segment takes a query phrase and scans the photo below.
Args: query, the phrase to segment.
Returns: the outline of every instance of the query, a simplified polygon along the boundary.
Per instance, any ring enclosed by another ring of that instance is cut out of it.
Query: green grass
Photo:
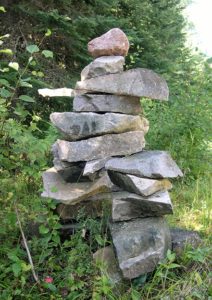
[[[5,179],[2,183],[1,213],[0,211],[1,225],[0,237],[1,241],[0,254],[0,300],[21,299],[81,299],[142,300],[153,299],[157,300],[180,299],[192,300],[197,299],[212,299],[211,239],[212,226],[211,213],[212,200],[210,187],[211,183],[209,178],[204,178],[188,184],[182,182],[174,183],[174,188],[171,194],[174,206],[174,215],[167,217],[169,225],[198,230],[204,242],[201,248],[195,250],[187,249],[179,259],[169,253],[166,260],[160,264],[155,272],[124,284],[120,290],[111,284],[104,269],[93,262],[92,255],[98,249],[111,243],[107,228],[107,216],[101,220],[96,220],[79,216],[80,228],[69,238],[62,241],[59,234],[60,226],[58,217],[53,211],[55,204],[50,201],[46,201],[38,197],[39,183],[19,177]],[[19,229],[17,225],[14,203],[18,209],[25,232],[28,238],[28,243],[38,276],[41,284],[36,284],[33,279],[26,252],[21,241]],[[27,228],[27,224],[38,223],[34,237]],[[48,275],[54,279],[50,285],[43,281]]]

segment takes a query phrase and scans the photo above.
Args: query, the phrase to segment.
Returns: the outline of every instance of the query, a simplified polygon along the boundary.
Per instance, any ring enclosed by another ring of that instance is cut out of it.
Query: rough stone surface
[[[111,206],[112,200],[111,202],[112,194],[110,193],[101,193],[89,198],[84,201],[81,202],[74,205],[68,205],[60,203],[57,207],[56,210],[61,219],[65,221],[69,221],[77,218],[80,212],[82,212],[85,216],[93,218],[102,217],[103,217],[103,213],[105,208],[107,208],[111,210]]]
[[[183,174],[177,165],[166,151],[160,151],[154,150],[156,151],[143,151],[127,157],[121,158],[113,158],[106,163],[105,168],[108,170],[110,170],[133,175],[140,177],[154,178],[158,179],[163,178],[175,178],[179,176],[183,176]]]
[[[140,99],[139,97],[127,96],[109,95],[105,94],[106,95],[94,94],[85,94],[83,95],[77,96],[74,98],[73,105],[73,111],[78,112],[115,112],[120,113],[137,115],[142,113],[142,111],[140,103]]]
[[[97,136],[112,133],[119,133],[131,131],[142,131],[146,130],[146,119],[143,120],[138,116],[127,115],[114,113],[99,114],[90,112],[77,113],[73,112],[66,112],[62,113],[55,112],[50,115],[51,121],[54,125],[62,134],[66,140],[74,141],[94,136]]]
[[[102,264],[104,271],[109,278],[112,284],[116,284],[121,282],[119,281],[122,281],[122,277],[121,272],[118,266],[118,265],[113,248],[112,246],[109,246],[105,247],[96,251],[93,255],[94,261],[98,264]]]
[[[123,71],[123,67],[125,62],[125,60],[123,56],[103,56],[96,59],[83,69],[81,73],[81,79],[82,81],[86,79],[97,77],[103,75],[116,73],[121,72]]]
[[[98,180],[93,182],[69,183],[65,182],[60,175],[56,172],[55,168],[52,168],[43,173],[44,191],[41,196],[54,199],[59,201],[62,203],[72,205],[80,202],[87,199],[87,198],[100,193],[109,192],[111,189],[112,184],[108,176],[104,176]]]
[[[202,241],[198,233],[198,232],[195,231],[178,228],[171,228],[170,230],[171,234],[172,244],[172,251],[176,253],[178,256],[182,254],[186,247],[187,246],[189,246],[193,248],[194,249],[198,247],[202,242]]]
[[[86,162],[85,167],[83,173],[84,176],[89,176],[94,174],[98,171],[104,168],[105,164],[110,158],[101,158],[103,159],[99,159]]]
[[[167,250],[171,248],[171,243],[170,232],[165,220],[161,217],[152,217],[148,218],[138,219],[132,221],[115,223],[113,223],[110,225],[112,238],[119,264],[119,266],[122,271],[124,277],[130,279],[135,278],[141,275],[145,274],[154,270],[158,262],[162,260],[166,255]]]
[[[99,137],[92,138],[85,140],[74,142],[69,142],[61,140],[57,140],[56,144],[60,160],[65,161],[73,162],[82,161],[87,161],[115,156],[128,155],[141,151],[145,145],[144,137],[144,133],[141,131],[135,131],[119,134],[114,134],[106,135]]]
[[[69,182],[73,182],[88,181],[88,177],[87,176],[83,176],[83,171],[85,166],[85,162],[70,163],[70,162],[61,161],[59,158],[57,149],[56,144],[53,144],[52,149],[52,153],[54,157],[53,161],[54,167],[56,170],[65,181]]]
[[[117,172],[112,171],[108,171],[109,176],[112,182],[118,186],[120,186],[123,190],[143,196],[148,196],[153,194],[159,191],[163,191],[168,190],[172,188],[172,185],[170,181],[166,179],[158,180],[150,179],[146,178],[142,178],[132,175],[124,174]]]
[[[168,192],[159,192],[151,196],[147,197],[139,196],[135,194],[130,193],[123,191],[125,192],[121,192],[113,193],[112,212],[112,219],[114,222],[125,221],[138,218],[145,217],[158,216],[162,216],[166,214],[172,214],[173,210],[172,205]]]
[[[121,95],[128,95],[138,97],[144,97],[152,99],[164,100],[168,100],[169,92],[167,84],[165,80],[157,74],[151,70],[139,68],[135,69],[132,69],[121,73],[105,75],[94,78],[89,79],[76,83],[76,90],[86,90],[89,92],[100,92]]]
[[[122,56],[126,56],[128,52],[129,48],[129,42],[127,37],[123,31],[118,28],[113,28],[101,36],[96,38],[92,40],[88,43],[88,51],[90,55],[94,57],[107,56],[117,55]]]

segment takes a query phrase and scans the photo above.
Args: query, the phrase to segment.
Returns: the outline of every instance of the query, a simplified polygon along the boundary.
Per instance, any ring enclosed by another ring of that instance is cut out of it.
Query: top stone
[[[92,40],[88,43],[88,51],[91,56],[96,58],[102,56],[111,56],[113,55],[126,56],[128,52],[129,48],[129,42],[124,32],[118,28],[113,28],[101,36],[96,38]]]

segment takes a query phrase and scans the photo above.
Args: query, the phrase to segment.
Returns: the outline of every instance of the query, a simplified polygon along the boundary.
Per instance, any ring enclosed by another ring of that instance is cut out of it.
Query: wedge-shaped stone
[[[81,73],[81,79],[82,81],[86,79],[97,77],[103,75],[116,73],[124,71],[123,70],[123,66],[125,62],[125,60],[123,56],[103,56],[96,59],[83,69]]]
[[[127,155],[141,151],[145,145],[144,137],[144,133],[141,131],[135,131],[119,134],[113,134],[92,138],[85,140],[74,142],[69,142],[58,139],[56,143],[60,160],[65,161],[72,162],[83,161],[87,161],[115,156]]]
[[[152,71],[147,69],[137,68],[120,73],[100,76],[96,78],[87,79],[76,84],[76,90],[86,90],[89,92],[100,92],[121,95],[128,95],[138,97],[144,97],[152,99],[164,100],[168,100],[169,92],[168,87],[166,81],[157,74]]]
[[[142,113],[142,111],[140,103],[140,99],[139,97],[127,96],[109,95],[105,94],[106,95],[94,94],[85,94],[83,95],[77,96],[74,98],[73,105],[73,111],[80,112],[115,112],[120,113],[137,115]]]
[[[110,225],[113,242],[119,263],[119,266],[122,271],[124,277],[130,279],[135,278],[139,276],[153,271],[158,263],[163,259],[166,255],[167,250],[171,248],[171,243],[170,232],[165,220],[161,217],[153,217],[149,218],[137,219],[136,220],[125,222],[114,223]]]
[[[112,218],[114,222],[129,220],[139,218],[157,216],[162,216],[168,214],[172,214],[173,210],[172,205],[168,192],[159,192],[152,195],[148,197],[139,196],[136,194],[125,192],[117,192],[112,195],[113,200],[112,209]]]
[[[143,151],[127,157],[121,158],[113,158],[106,163],[105,168],[109,170],[135,175],[139,177],[156,178],[175,178],[179,176],[183,176],[182,172],[177,165],[166,151],[160,151],[154,150],[156,151]]]
[[[106,56],[117,55],[126,56],[128,52],[129,46],[129,42],[127,37],[123,31],[121,29],[117,28],[113,28],[104,34],[92,40],[88,43],[88,52],[94,57],[98,57],[106,55]]]
[[[94,182],[72,183],[68,183],[64,181],[60,175],[56,172],[55,168],[52,168],[43,173],[44,192],[40,196],[54,199],[66,204],[72,205],[80,202],[90,197],[99,193],[104,193],[110,191],[112,185],[110,180],[108,176],[105,176]]]
[[[148,196],[153,194],[159,191],[163,191],[168,190],[172,188],[172,185],[170,181],[166,179],[158,180],[150,179],[146,178],[142,178],[132,175],[127,174],[123,174],[118,172],[110,171],[109,169],[108,173],[110,178],[112,182],[123,189],[123,190],[143,196]]]
[[[94,174],[100,170],[104,168],[105,164],[110,158],[102,158],[104,159],[99,159],[86,162],[85,167],[83,173],[84,176],[89,176]]]
[[[142,120],[139,116],[126,115],[122,114],[112,113],[100,114],[89,112],[80,113],[70,112],[59,113],[55,112],[50,115],[51,121],[58,130],[62,133],[66,140],[74,141],[90,137],[95,136],[103,135],[111,133],[119,133],[131,131],[142,131],[146,130],[146,119]]]

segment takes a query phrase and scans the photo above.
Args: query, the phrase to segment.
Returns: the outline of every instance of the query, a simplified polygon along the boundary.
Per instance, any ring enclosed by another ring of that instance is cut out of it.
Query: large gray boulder
[[[115,112],[120,113],[137,115],[142,113],[142,111],[140,103],[140,99],[139,97],[127,96],[123,96],[104,94],[106,95],[96,94],[83,94],[85,95],[80,95],[75,97],[73,103],[73,111],[78,112]]]
[[[109,169],[108,174],[112,182],[123,189],[123,190],[143,196],[148,196],[153,194],[159,191],[163,191],[168,190],[172,188],[172,185],[170,181],[166,179],[158,180],[145,178],[141,178],[136,176],[127,174],[123,174],[118,172],[110,171]]]
[[[138,218],[157,216],[162,216],[168,214],[173,214],[173,209],[171,201],[168,192],[159,192],[155,194],[148,197],[139,196],[135,194],[123,191],[121,192],[117,192],[112,194],[112,200],[113,198],[112,207],[112,219],[114,222],[125,221]]]
[[[66,140],[73,141],[83,139],[94,136],[98,136],[107,134],[112,133],[121,133],[131,131],[146,131],[146,119],[142,120],[139,116],[135,116],[122,114],[112,113],[100,114],[89,112],[78,113],[72,112],[66,112],[62,113],[56,112],[50,115],[51,121],[54,125],[62,134]]]
[[[145,145],[144,137],[144,133],[141,131],[135,131],[119,134],[110,134],[85,140],[74,142],[70,142],[62,140],[57,140],[56,145],[58,153],[60,160],[65,161],[72,162],[83,161],[87,161],[115,156],[128,155],[141,151]]]
[[[156,150],[154,151],[143,151],[127,157],[119,158],[113,158],[106,163],[105,168],[108,170],[110,170],[133,175],[140,177],[144,177],[156,179],[165,178],[175,178],[179,176],[182,177],[183,175],[182,171],[179,168],[168,153],[169,152]]]
[[[88,92],[97,92],[113,94],[122,95],[128,95],[138,97],[144,97],[152,99],[164,100],[168,100],[169,92],[168,87],[166,81],[157,74],[152,71],[147,69],[137,68],[120,73],[114,74],[105,75],[94,78],[89,79],[79,82],[77,82],[75,90],[84,90]]]
[[[44,191],[41,196],[43,197],[50,198],[54,199],[64,204],[73,205],[82,201],[90,197],[100,193],[106,193],[110,191],[113,186],[108,176],[106,175],[94,182],[66,183],[62,178],[57,172],[55,168],[51,168],[43,173],[43,177]]]
[[[81,73],[81,79],[82,81],[86,79],[97,77],[103,75],[116,73],[121,72],[123,71],[123,67],[125,62],[125,60],[123,56],[103,56],[96,59],[83,69]]]
[[[162,217],[151,217],[149,218],[137,219],[132,221],[115,223],[112,223],[110,227],[113,242],[118,260],[120,269],[121,269],[124,277],[130,279],[135,278],[139,276],[153,271],[161,260],[165,258],[168,249],[171,249],[171,243],[170,232],[166,222]]]

